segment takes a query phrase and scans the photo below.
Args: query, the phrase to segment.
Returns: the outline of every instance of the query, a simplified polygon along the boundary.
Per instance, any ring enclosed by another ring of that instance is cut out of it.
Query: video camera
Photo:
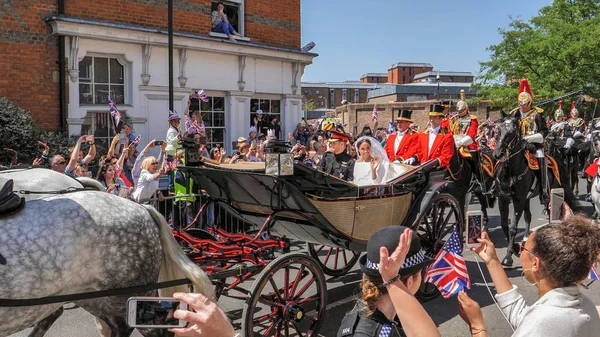
[[[189,137],[179,140],[179,144],[181,145],[184,150],[185,154],[185,166],[195,166],[199,165],[200,161],[199,150],[201,144],[196,144],[194,141],[194,136],[192,135],[187,136]]]

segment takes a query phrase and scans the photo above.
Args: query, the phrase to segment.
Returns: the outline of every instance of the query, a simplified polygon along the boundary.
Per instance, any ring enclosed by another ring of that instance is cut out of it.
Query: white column
[[[249,92],[230,91],[226,95],[226,128],[224,144],[226,150],[228,154],[231,154],[233,150],[232,143],[237,140],[237,138],[241,136],[247,138],[248,136],[248,131],[250,124],[250,100],[253,94]]]
[[[296,128],[297,124],[301,122],[303,117],[302,104],[302,95],[283,95],[282,106],[283,110],[281,115],[282,127],[281,134],[283,139],[287,141],[287,136],[288,132],[292,132]]]

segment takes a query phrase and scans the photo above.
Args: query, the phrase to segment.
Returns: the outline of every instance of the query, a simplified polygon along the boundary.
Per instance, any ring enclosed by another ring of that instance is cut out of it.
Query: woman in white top
[[[138,202],[141,200],[150,198],[158,191],[158,196],[159,201],[163,201],[164,199],[161,192],[157,189],[159,188],[158,180],[161,175],[164,174],[164,168],[158,169],[159,165],[157,158],[153,156],[149,156],[144,159],[141,166],[142,169],[134,192],[132,196],[133,199]]]
[[[354,183],[359,186],[365,186],[381,184],[385,177],[389,165],[389,161],[384,149],[376,139],[368,136],[363,136],[356,141],[355,145],[358,156],[354,168]]]

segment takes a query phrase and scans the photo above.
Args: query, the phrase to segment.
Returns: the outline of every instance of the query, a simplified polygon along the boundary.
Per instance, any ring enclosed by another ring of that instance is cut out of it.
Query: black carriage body
[[[264,174],[264,170],[248,170],[230,169],[209,165],[197,167],[179,167],[191,175],[216,203],[229,206],[230,210],[247,222],[253,224],[253,228],[245,228],[246,231],[256,230],[270,217],[265,229],[270,235],[354,251],[365,251],[367,241],[371,233],[382,227],[392,225],[404,225],[408,227],[414,227],[423,209],[422,204],[427,202],[438,192],[449,187],[452,183],[446,180],[430,181],[429,172],[436,167],[433,160],[406,173],[387,184],[368,187],[361,187],[297,163],[294,167],[294,176],[274,176]]]

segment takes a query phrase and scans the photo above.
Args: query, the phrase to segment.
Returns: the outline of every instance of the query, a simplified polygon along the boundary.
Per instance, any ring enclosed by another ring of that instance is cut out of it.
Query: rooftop
[[[387,79],[388,74],[386,73],[368,73],[361,76],[361,79],[367,77],[386,77]]]
[[[369,99],[377,97],[398,94],[436,94],[438,91],[438,83],[409,83],[407,84],[378,84],[376,89],[369,91],[368,96]],[[446,95],[455,95],[459,96],[461,90],[465,90],[465,94],[476,94],[477,90],[471,90],[471,83],[449,82],[441,82],[439,86],[439,93]]]
[[[421,63],[403,62],[399,62],[390,66],[388,69],[389,70],[399,67],[429,67],[433,68],[433,65],[429,63]]]
[[[415,75],[413,79],[415,80],[424,78],[432,76],[437,76],[438,74],[441,76],[460,76],[473,77],[474,75],[470,72],[445,71],[429,71],[431,72],[426,72]]]
[[[301,82],[301,88],[318,88],[341,89],[372,89],[376,88],[376,83],[371,83],[349,82]]]

